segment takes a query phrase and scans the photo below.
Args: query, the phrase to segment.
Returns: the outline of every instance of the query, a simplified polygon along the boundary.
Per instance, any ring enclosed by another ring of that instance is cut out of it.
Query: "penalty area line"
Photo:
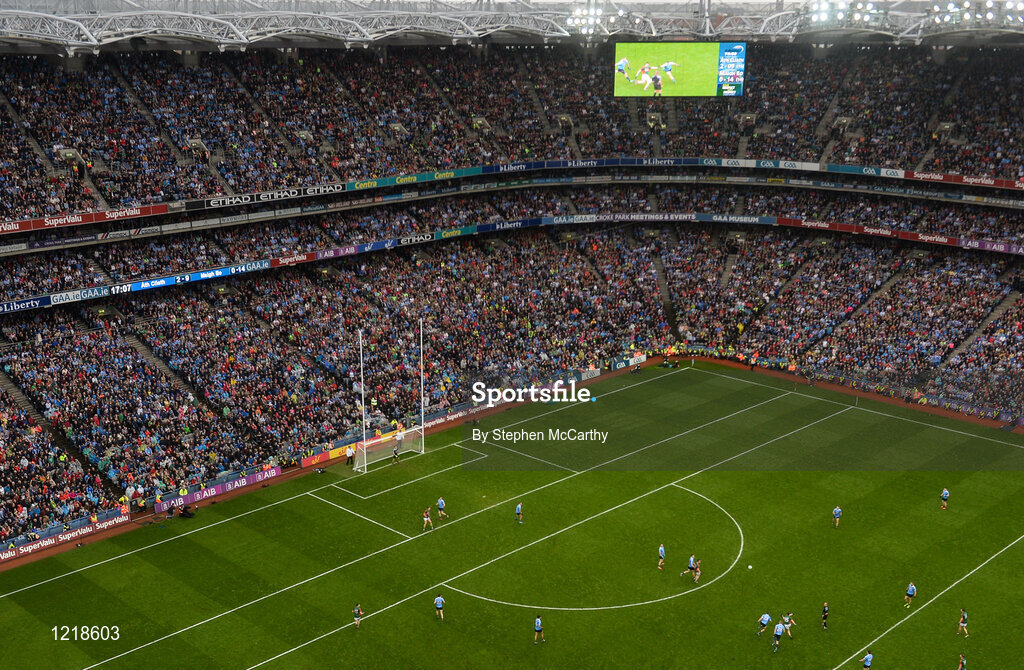
[[[309,496],[328,504],[374,524],[391,532],[399,535],[407,539],[411,537],[411,536],[401,532],[375,520],[348,509],[339,504],[321,497],[311,492]]]

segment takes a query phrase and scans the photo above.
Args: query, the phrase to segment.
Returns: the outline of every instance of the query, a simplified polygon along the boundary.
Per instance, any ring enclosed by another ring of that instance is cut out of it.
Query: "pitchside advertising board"
[[[12,548],[0,550],[0,563],[22,557],[69,542],[81,539],[95,533],[128,523],[130,519],[129,514],[121,514],[108,519],[85,525],[78,528],[63,532]]]

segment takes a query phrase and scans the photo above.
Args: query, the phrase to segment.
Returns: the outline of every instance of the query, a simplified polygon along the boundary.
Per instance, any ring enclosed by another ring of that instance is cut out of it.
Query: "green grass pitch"
[[[629,75],[632,80],[641,66],[648,62],[656,68],[671,60],[680,64],[672,70],[676,82],[659,70],[654,71],[662,75],[664,97],[713,97],[717,95],[717,83],[719,60],[719,43],[698,42],[694,43],[620,43],[616,45],[615,59],[609,66],[609,71],[614,77],[614,96],[619,97],[653,97],[653,86],[643,91],[643,86],[626,81],[624,77],[616,71],[615,63],[625,56],[629,61]]]
[[[0,574],[0,628],[5,634],[2,668],[449,668],[587,668],[814,669],[859,668],[866,645],[875,653],[875,669],[954,669],[963,651],[974,668],[1021,668],[1020,612],[1024,610],[1024,440],[1019,435],[863,400],[717,366],[700,364],[694,369],[648,369],[595,384],[596,403],[523,405],[481,422],[481,427],[600,429],[610,431],[608,442],[463,443],[464,427],[429,436],[426,453],[357,476],[341,465],[201,509],[194,520],[168,520]],[[798,624],[773,655],[768,634],[756,637],[756,619],[767,609],[775,620],[790,610]],[[118,641],[54,641],[53,626],[119,626]],[[421,512],[443,494],[451,517],[422,532]],[[679,575],[692,552],[704,563],[700,584]],[[970,639],[956,636],[960,607],[970,612]],[[547,643],[533,646],[533,621],[542,613]],[[920,590],[911,610],[903,608],[904,589],[913,580]],[[436,620],[432,601],[439,592],[446,598],[445,622]],[[366,613],[360,630],[353,629],[351,611],[358,602]],[[952,491],[949,510],[939,510],[939,493],[944,485]],[[830,630],[821,630],[822,602],[831,604]],[[845,510],[839,530],[832,527],[831,509],[838,504]],[[668,550],[665,571],[656,569],[659,542]],[[524,502],[524,524],[514,520],[514,504]]]

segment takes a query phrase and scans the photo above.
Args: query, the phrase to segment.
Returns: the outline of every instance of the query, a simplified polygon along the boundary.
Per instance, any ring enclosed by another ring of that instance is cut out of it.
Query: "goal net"
[[[412,453],[425,453],[423,429],[420,425],[414,427],[397,430],[368,439],[356,445],[355,470],[359,472],[366,472],[368,467],[373,463],[391,458],[396,448],[399,454]]]

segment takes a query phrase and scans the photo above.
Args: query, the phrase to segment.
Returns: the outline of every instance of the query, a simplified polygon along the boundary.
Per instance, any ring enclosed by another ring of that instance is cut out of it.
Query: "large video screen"
[[[699,43],[617,43],[614,67],[614,95],[618,97],[698,97],[739,96],[743,94],[746,48],[746,43],[703,42]]]

